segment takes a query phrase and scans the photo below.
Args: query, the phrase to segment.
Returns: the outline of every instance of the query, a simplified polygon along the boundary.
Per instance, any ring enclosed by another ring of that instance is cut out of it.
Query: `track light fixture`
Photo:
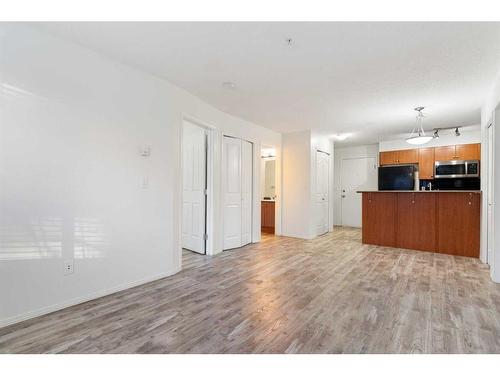
[[[439,131],[446,130],[450,130],[454,129],[454,133],[456,136],[460,136],[461,134],[460,130],[458,130],[462,127],[460,126],[456,127],[452,127],[436,128],[432,129],[434,130],[433,137],[435,138],[439,138]]]

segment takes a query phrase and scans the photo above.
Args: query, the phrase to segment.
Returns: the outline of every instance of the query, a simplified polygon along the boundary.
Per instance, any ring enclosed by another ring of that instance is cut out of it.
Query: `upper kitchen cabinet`
[[[418,149],[419,179],[434,179],[434,169],[435,151],[432,147],[430,148],[422,148]]]
[[[435,161],[465,160],[480,160],[480,144],[464,144],[462,145],[457,145],[438,147],[435,148]]]
[[[384,165],[397,164],[397,151],[387,151],[383,152],[380,152],[379,157],[379,161],[380,165]]]
[[[455,160],[456,153],[455,152],[455,145],[451,145],[453,146],[447,146],[435,147],[435,161],[444,161]]]
[[[418,163],[418,149],[410,149],[406,150],[401,150],[397,151],[398,155],[398,164],[403,164]]]
[[[456,155],[458,160],[480,160],[481,148],[480,150],[481,145],[478,143],[476,144],[472,144],[456,145]]]
[[[418,163],[418,149],[410,149],[408,150],[404,150],[390,151],[380,152],[380,165],[408,164],[414,163]]]

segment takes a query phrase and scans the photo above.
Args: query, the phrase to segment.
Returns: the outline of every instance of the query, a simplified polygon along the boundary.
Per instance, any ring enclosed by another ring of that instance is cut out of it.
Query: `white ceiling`
[[[344,144],[373,143],[411,130],[414,123],[414,106],[426,106],[426,128],[479,124],[481,104],[500,66],[500,23],[342,23],[338,22],[320,23],[214,23],[71,23],[41,23],[36,26],[170,81],[226,112],[281,132],[312,129],[329,134],[349,132],[354,134]],[[236,89],[224,88],[222,82],[235,82]],[[293,39],[291,46],[286,43],[287,37]]]

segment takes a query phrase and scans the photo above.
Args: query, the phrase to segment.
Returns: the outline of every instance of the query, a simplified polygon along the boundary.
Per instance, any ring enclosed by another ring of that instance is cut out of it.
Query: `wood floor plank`
[[[336,228],[333,232],[310,241],[284,237],[264,236],[262,242],[210,257],[183,250],[183,270],[175,275],[8,327],[0,330],[0,353],[500,353],[500,286],[490,281],[488,268],[476,259],[361,244],[360,230],[349,228]]]

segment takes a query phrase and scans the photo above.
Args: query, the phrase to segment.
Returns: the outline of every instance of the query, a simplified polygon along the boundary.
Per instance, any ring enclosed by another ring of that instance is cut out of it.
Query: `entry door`
[[[316,228],[316,234],[320,235],[328,232],[329,214],[329,209],[328,211],[329,203],[329,155],[320,151],[316,151],[315,192],[315,206],[314,213]]]
[[[367,158],[361,158],[343,159],[341,165],[341,184],[342,188],[341,197],[341,221],[343,226],[354,227],[360,228],[362,224],[362,196],[356,191],[363,190],[376,190],[378,182],[377,168],[376,159],[372,157]]]
[[[224,136],[223,139],[223,166],[222,170],[223,180],[223,221],[224,225],[223,232],[223,249],[226,250],[243,246],[251,242],[252,216],[252,185],[253,177],[252,170],[253,148],[251,143],[240,139]]]
[[[494,200],[494,160],[495,156],[494,145],[494,125],[490,124],[488,128],[488,159],[487,163],[488,165],[487,188],[487,263],[491,265],[493,260],[494,240],[494,220],[493,222],[494,215],[493,208]]]
[[[182,228],[182,247],[186,249],[194,251],[205,255],[206,201],[206,149],[207,135],[204,129],[185,120],[183,127],[183,161]]]

